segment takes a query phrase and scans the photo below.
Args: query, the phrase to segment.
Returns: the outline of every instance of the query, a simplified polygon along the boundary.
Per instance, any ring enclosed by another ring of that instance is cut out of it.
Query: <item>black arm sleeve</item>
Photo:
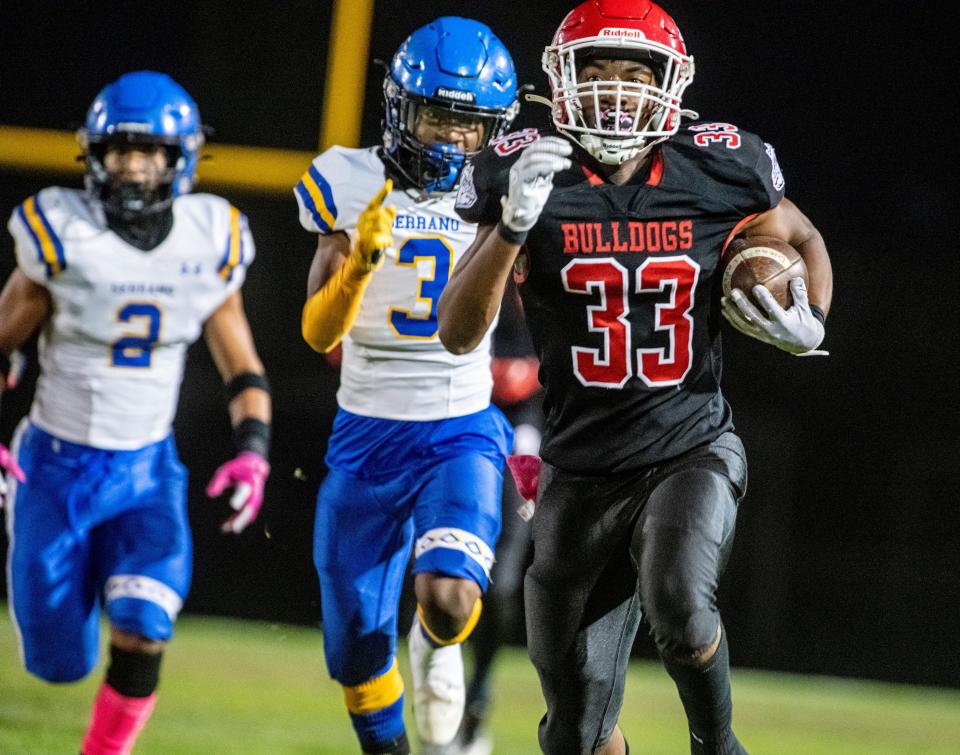
[[[456,211],[464,220],[473,223],[495,225],[500,219],[502,210],[501,199],[507,193],[509,186],[509,169],[520,153],[515,150],[505,150],[503,146],[514,135],[508,135],[498,140],[485,149],[473,159],[464,171],[460,184],[455,204]]]

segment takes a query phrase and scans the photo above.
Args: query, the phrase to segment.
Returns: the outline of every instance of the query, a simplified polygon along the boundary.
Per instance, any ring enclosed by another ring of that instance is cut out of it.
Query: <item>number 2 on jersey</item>
[[[152,351],[160,335],[162,312],[156,304],[142,302],[132,302],[123,306],[117,313],[117,322],[130,323],[145,320],[143,334],[125,334],[111,344],[111,366],[118,367],[149,368],[151,365]]]
[[[603,335],[603,349],[572,346],[573,371],[582,385],[609,388],[622,388],[633,373],[629,313],[629,275],[627,269],[613,259],[574,260],[561,271],[564,288],[571,293],[599,295],[599,304],[586,306],[589,331]],[[636,293],[659,293],[670,290],[669,302],[655,304],[654,331],[668,333],[669,347],[637,348],[637,375],[647,386],[660,387],[680,384],[691,367],[693,322],[690,312],[694,303],[693,293],[699,277],[699,266],[687,256],[647,259],[636,271]]]
[[[438,331],[438,323],[436,311],[438,301],[448,281],[453,261],[453,251],[445,240],[438,236],[430,237],[415,237],[405,240],[397,250],[396,265],[417,267],[418,263],[425,260],[433,263],[432,273],[428,276],[419,275],[416,302],[426,305],[426,314],[415,315],[409,310],[391,306],[389,313],[390,324],[396,335],[401,338],[410,339],[430,339],[436,336]]]

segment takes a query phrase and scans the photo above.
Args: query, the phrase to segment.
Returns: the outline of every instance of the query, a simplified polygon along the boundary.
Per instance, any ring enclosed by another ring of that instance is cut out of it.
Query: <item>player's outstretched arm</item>
[[[392,180],[388,179],[357,220],[356,241],[351,245],[348,237],[343,231],[320,237],[308,279],[308,299],[303,309],[301,324],[303,338],[314,350],[323,353],[331,351],[351,328],[358,314],[362,297],[374,271],[382,265],[385,250],[393,245],[392,227],[398,210],[393,206],[383,206],[383,202],[392,190]]]
[[[439,338],[446,349],[455,354],[467,353],[479,344],[495,318],[510,272],[521,246],[504,238],[493,225],[480,225],[475,240],[453,272],[441,296],[438,306]]]
[[[745,226],[744,236],[774,236],[782,239],[798,250],[807,267],[810,289],[800,277],[789,281],[794,303],[789,309],[783,310],[765,287],[757,285],[752,293],[762,305],[763,312],[748,299],[746,293],[735,289],[729,299],[723,299],[722,308],[724,316],[734,327],[747,335],[797,355],[826,354],[817,350],[825,335],[825,321],[832,299],[832,268],[823,238],[811,221],[790,201],[784,198],[776,207],[759,215]]]
[[[221,527],[224,532],[239,533],[257,517],[263,501],[265,483],[271,469],[268,461],[272,404],[264,368],[258,356],[244,311],[240,292],[236,291],[227,298],[205,323],[205,340],[228,391],[230,414],[238,456],[219,467],[207,488],[207,496],[218,497],[229,487],[234,490],[230,503],[235,512]]]
[[[14,387],[19,377],[20,370],[17,365],[16,350],[37,330],[50,314],[51,304],[49,292],[46,288],[32,281],[21,270],[16,269],[7,281],[0,295],[0,398],[5,391]],[[25,482],[25,475],[11,452],[0,443],[0,507],[7,490],[5,478],[8,473],[21,482]]]
[[[446,349],[460,355],[476,348],[491,325],[498,309],[510,270],[528,233],[536,223],[552,191],[554,174],[570,167],[572,147],[569,141],[556,137],[543,137],[528,147],[510,169],[508,195],[500,200],[503,207],[500,222],[495,226],[482,226],[474,243],[454,271],[438,303],[439,337]]]

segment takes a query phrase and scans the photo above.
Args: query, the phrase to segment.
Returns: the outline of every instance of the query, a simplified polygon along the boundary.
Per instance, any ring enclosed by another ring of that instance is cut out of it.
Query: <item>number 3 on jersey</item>
[[[633,373],[633,361],[631,353],[631,324],[627,317],[629,313],[629,275],[627,269],[613,259],[574,260],[561,271],[564,288],[571,293],[599,295],[599,304],[586,306],[589,331],[603,335],[603,349],[572,346],[573,372],[584,386],[622,388]],[[650,387],[660,387],[680,384],[691,367],[692,333],[693,320],[689,314],[694,302],[693,293],[699,277],[699,266],[687,256],[646,260],[636,271],[636,294],[670,292],[669,301],[655,305],[654,331],[668,333],[669,347],[637,348],[637,375]]]
[[[409,310],[391,306],[389,313],[391,327],[398,337],[406,339],[433,339],[438,333],[437,303],[448,281],[453,261],[453,252],[448,243],[439,236],[410,238],[404,241],[397,250],[396,264],[408,267],[417,267],[421,261],[433,262],[432,272],[427,276],[419,275],[416,303],[426,305],[426,314],[414,314]]]
[[[157,305],[145,302],[131,302],[120,308],[116,317],[118,323],[139,323],[143,325],[143,334],[134,334],[126,333],[111,344],[111,366],[118,367],[149,368],[151,365],[152,351],[160,335],[162,312]]]

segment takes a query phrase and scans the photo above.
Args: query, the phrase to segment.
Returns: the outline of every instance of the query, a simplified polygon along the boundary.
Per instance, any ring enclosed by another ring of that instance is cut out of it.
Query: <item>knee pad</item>
[[[179,594],[167,584],[143,575],[114,575],[108,579],[105,587],[106,601],[106,612],[112,625],[125,631],[152,639],[166,641],[172,637],[174,624],[184,601]]]
[[[159,679],[159,671],[162,659],[162,652],[151,654],[127,651],[111,645],[110,650],[111,661],[106,674],[106,683],[122,696],[138,698],[148,697],[156,690]]]
[[[489,584],[490,571],[494,563],[494,552],[488,542],[496,542],[499,536],[500,527],[498,518],[493,524],[475,529],[487,530],[488,534],[481,536],[466,530],[450,527],[435,528],[427,531],[415,541],[413,574],[432,573],[473,580],[484,592]]]
[[[720,616],[714,609],[702,609],[687,615],[685,623],[681,626],[679,622],[666,627],[654,627],[654,636],[658,648],[663,656],[675,662],[687,665],[698,665],[710,659],[704,656],[718,639],[718,631],[720,627]]]

